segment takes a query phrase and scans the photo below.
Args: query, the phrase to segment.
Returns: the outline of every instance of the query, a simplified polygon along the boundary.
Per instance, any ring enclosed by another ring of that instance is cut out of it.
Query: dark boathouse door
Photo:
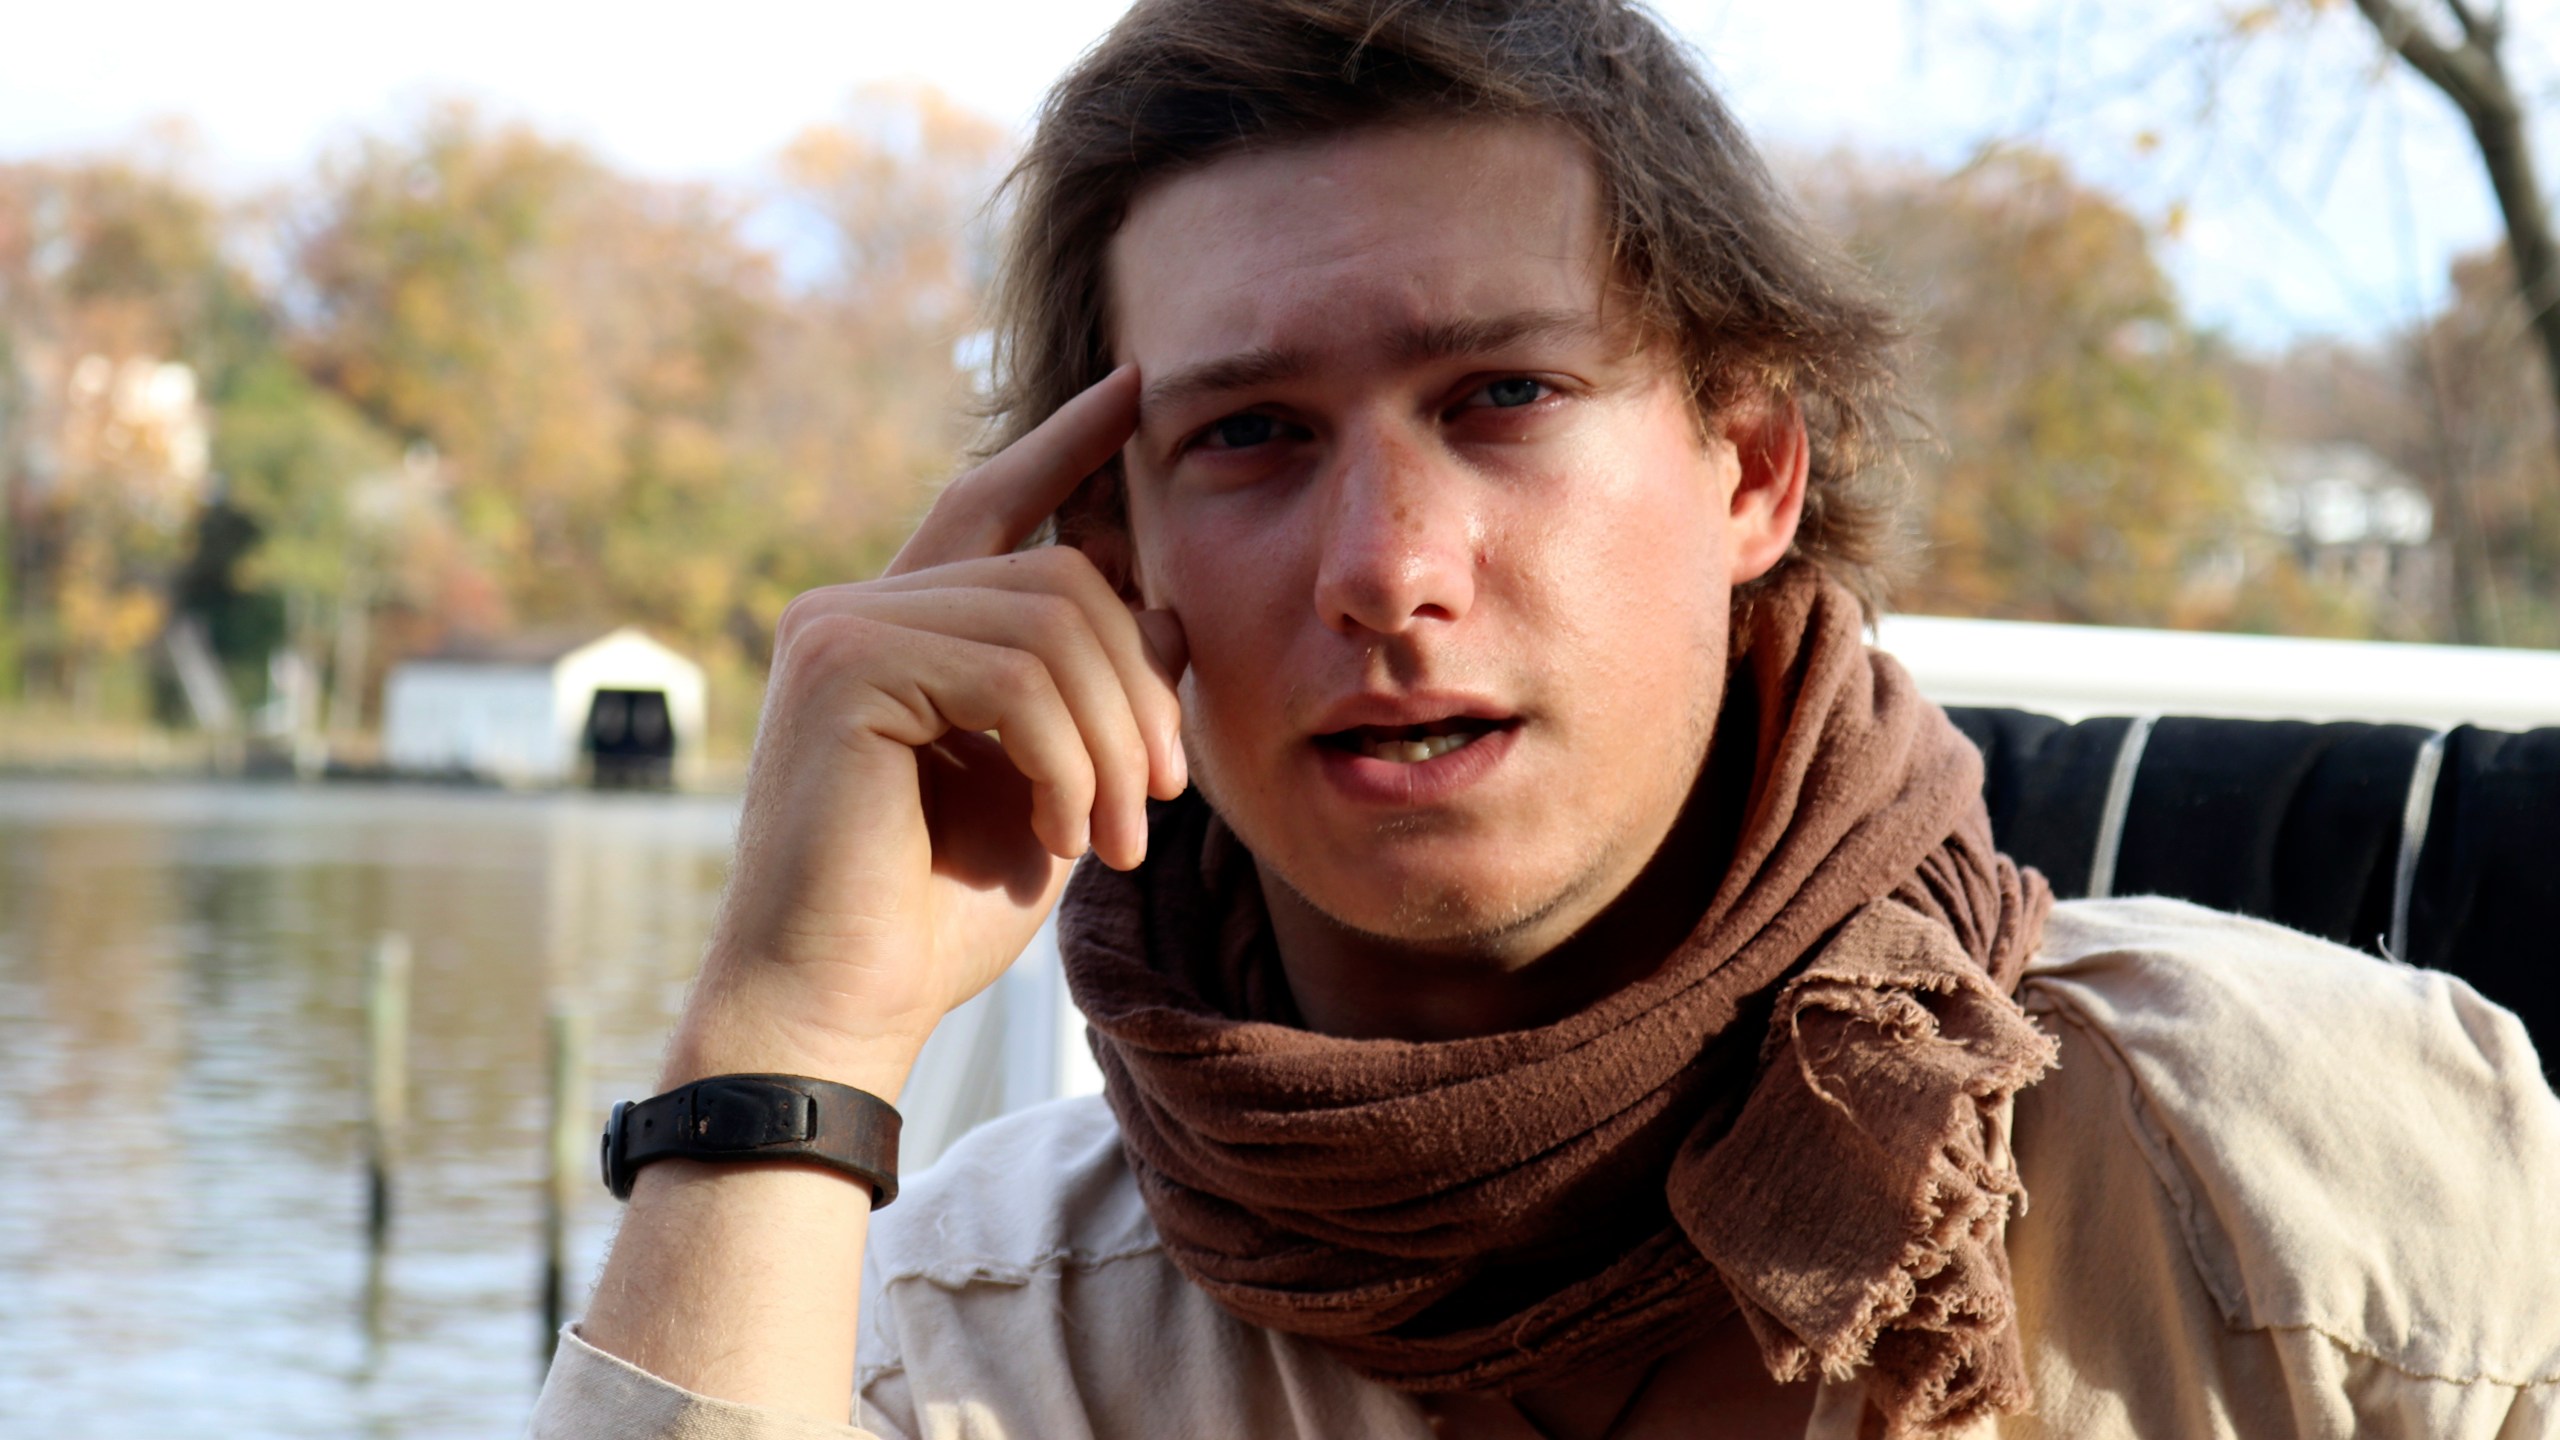
[[[600,789],[663,789],[671,787],[675,738],[665,694],[658,690],[599,689],[594,695],[582,743],[591,766],[592,785]]]

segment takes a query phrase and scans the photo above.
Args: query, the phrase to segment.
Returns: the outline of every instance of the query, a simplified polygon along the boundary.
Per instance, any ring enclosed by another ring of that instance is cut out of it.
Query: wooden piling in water
[[[367,1119],[365,1129],[368,1188],[368,1241],[376,1252],[387,1243],[395,1175],[406,1120],[407,1058],[412,961],[411,945],[403,933],[384,931],[377,939],[366,972]]]
[[[550,1095],[549,1157],[544,1209],[544,1350],[546,1361],[556,1347],[558,1332],[569,1315],[569,1228],[578,1196],[597,1183],[597,1149],[601,1132],[588,1103],[587,1066],[588,1023],[583,1009],[572,1003],[555,1003],[549,1015]]]

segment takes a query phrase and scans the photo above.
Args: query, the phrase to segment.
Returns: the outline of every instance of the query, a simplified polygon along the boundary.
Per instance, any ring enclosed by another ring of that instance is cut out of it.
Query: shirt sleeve
[[[2560,1440],[2560,1250],[2550,1239],[2560,1180],[2560,1108],[2521,1024],[2453,978],[2375,959],[2275,927],[2151,898],[2062,906],[2020,998],[2063,1043],[2060,1068],[2020,1098],[2016,1141],[2030,1206],[2011,1226],[2009,1252],[2040,1410],[2003,1436],[2184,1436],[2287,1440]]]
[[[862,1428],[829,1424],[778,1411],[714,1399],[689,1392],[584,1342],[572,1328],[565,1328],[527,1431],[529,1440],[900,1440]]]

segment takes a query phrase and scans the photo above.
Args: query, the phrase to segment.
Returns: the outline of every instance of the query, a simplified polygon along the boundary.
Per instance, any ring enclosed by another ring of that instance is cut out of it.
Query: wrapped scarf
[[[1756,714],[1756,726],[1723,726],[1718,747],[1751,747],[1748,797],[1728,869],[1698,877],[1698,924],[1648,977],[1542,1028],[1443,1042],[1334,1038],[1295,1026],[1251,858],[1204,804],[1190,798],[1157,809],[1149,863],[1128,875],[1087,863],[1061,906],[1061,944],[1132,1166],[1171,1259],[1242,1321],[1312,1338],[1369,1377],[1409,1391],[1521,1390],[1672,1350],[1740,1311],[1777,1379],[1860,1378],[1889,1435],[1923,1434],[2029,1404],[2005,1245],[2005,1221],[2024,1201],[2006,1139],[2012,1097],[2051,1065],[2055,1049],[2009,998],[2051,905],[2048,887],[1992,848],[1977,753],[1891,658],[1866,650],[1856,598],[1807,569],[1758,596],[1739,623],[1726,712]]]

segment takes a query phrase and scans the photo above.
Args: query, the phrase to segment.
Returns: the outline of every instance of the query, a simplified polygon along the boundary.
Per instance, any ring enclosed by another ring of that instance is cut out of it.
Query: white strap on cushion
[[[2394,959],[2407,959],[2408,924],[2416,871],[2430,824],[2433,799],[2450,731],[2437,731],[2424,742],[2415,756],[2404,803],[2394,882],[2390,927],[2384,953]]]
[[[2121,841],[2134,789],[2135,781],[2156,717],[2145,715],[2133,717],[2119,747],[2101,812],[2086,897],[2099,900],[2112,896]]]

